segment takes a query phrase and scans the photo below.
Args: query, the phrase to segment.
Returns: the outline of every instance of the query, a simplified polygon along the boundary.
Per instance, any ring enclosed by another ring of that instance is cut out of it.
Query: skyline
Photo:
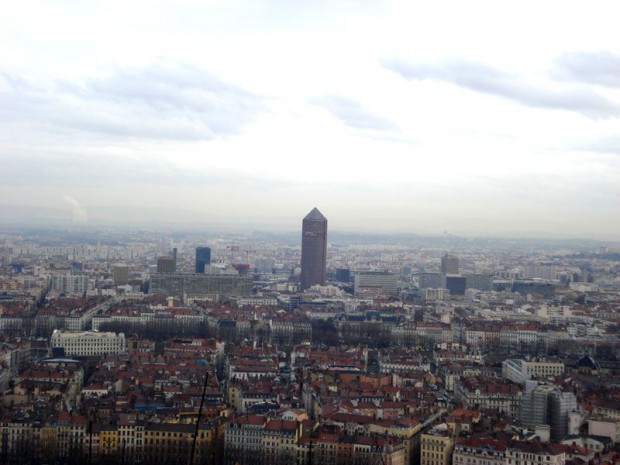
[[[617,241],[620,236],[620,139],[620,49],[615,47],[620,6],[615,2],[547,2],[543,5],[519,2],[440,2],[430,5],[402,2],[293,3],[267,2],[187,2],[109,2],[104,5],[87,5],[8,2],[0,22],[0,119],[4,128],[0,141],[3,181],[0,185],[0,225],[18,224],[140,227],[160,224],[181,228],[297,230],[300,216],[315,205],[330,218],[330,230],[428,235],[584,238]]]

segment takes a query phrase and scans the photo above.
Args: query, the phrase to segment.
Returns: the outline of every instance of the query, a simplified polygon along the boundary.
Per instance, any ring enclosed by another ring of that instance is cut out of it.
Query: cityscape
[[[620,1],[410,0],[119,0],[93,1],[3,0],[0,18],[0,465],[620,465]]]
[[[231,234],[170,234],[151,231],[7,230],[0,233],[0,286],[2,463],[243,464],[386,464],[405,465],[494,464],[503,465],[616,463],[620,436],[620,244],[591,241],[547,241],[387,235],[383,237],[330,233],[326,216],[315,207],[302,219],[297,237],[262,233]]]

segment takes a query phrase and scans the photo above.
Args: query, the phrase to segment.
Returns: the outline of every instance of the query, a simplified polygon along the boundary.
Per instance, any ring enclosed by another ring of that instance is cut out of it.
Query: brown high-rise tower
[[[316,284],[325,285],[326,267],[327,235],[327,220],[316,207],[303,219],[302,226],[302,246],[301,269],[301,289],[304,290]]]

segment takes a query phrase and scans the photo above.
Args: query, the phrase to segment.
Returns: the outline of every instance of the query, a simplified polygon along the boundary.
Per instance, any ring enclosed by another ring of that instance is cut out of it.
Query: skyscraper
[[[325,285],[326,267],[327,233],[327,220],[316,207],[303,219],[302,226],[302,246],[301,269],[301,289],[304,290],[316,284]]]
[[[211,253],[211,249],[208,247],[197,247],[195,257],[195,273],[205,273],[205,265],[210,265]]]

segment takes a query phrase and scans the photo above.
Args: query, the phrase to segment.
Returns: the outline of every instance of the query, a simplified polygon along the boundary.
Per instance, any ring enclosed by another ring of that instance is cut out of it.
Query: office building
[[[303,219],[302,226],[301,282],[301,290],[305,290],[316,284],[325,285],[326,267],[327,237],[327,220],[316,207]]]
[[[156,294],[158,293],[163,294],[181,299],[186,302],[190,299],[204,299],[219,300],[225,297],[242,296],[249,296],[252,291],[252,277],[247,275],[241,275],[236,272],[232,273],[159,273],[150,275],[150,281],[149,294]]]
[[[129,268],[125,265],[120,264],[114,266],[112,270],[112,277],[115,285],[126,285],[129,280]]]
[[[395,274],[387,272],[369,272],[356,272],[354,280],[354,292],[356,296],[398,295],[398,278]]]
[[[445,254],[441,259],[441,270],[442,274],[459,274],[459,261],[458,257],[451,255]]]
[[[274,273],[274,269],[276,264],[275,260],[272,258],[267,258],[261,257],[263,258],[256,258],[254,261],[254,268],[256,272],[261,273],[269,274]]]
[[[538,280],[515,280],[512,285],[512,292],[520,294],[524,296],[531,295],[543,299],[551,299],[555,294],[555,286],[551,283]]]
[[[429,288],[434,289],[441,288],[443,284],[442,281],[442,275],[439,273],[420,273],[419,278],[419,289],[424,289]]]
[[[205,265],[210,265],[211,261],[211,249],[208,247],[197,247],[195,255],[195,273],[205,273]]]
[[[493,289],[493,276],[489,274],[475,273],[464,274],[466,281],[466,289],[476,289],[482,291],[489,291]]]
[[[464,295],[466,288],[466,281],[465,277],[457,275],[444,275],[443,278],[441,287],[449,290],[451,295]]]
[[[173,256],[160,256],[157,261],[157,273],[171,273],[175,272],[175,262]]]
[[[336,281],[341,282],[347,283],[350,282],[351,278],[350,270],[347,268],[337,268],[335,277]]]

